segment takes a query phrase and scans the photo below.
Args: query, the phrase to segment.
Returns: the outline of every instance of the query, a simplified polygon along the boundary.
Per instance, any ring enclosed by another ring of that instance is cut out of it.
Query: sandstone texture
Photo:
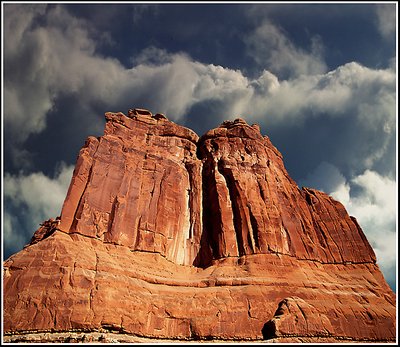
[[[355,218],[348,215],[343,205],[324,193],[310,188],[299,189],[285,169],[282,156],[257,125],[249,125],[242,119],[227,121],[200,137],[191,130],[169,121],[166,116],[141,109],[131,109],[128,114],[107,112],[104,135],[99,138],[89,137],[80,152],[60,217],[44,222],[24,249],[4,262],[4,338],[6,342],[74,342],[231,341],[300,342],[392,342],[396,340],[396,297],[382,276],[373,251]]]

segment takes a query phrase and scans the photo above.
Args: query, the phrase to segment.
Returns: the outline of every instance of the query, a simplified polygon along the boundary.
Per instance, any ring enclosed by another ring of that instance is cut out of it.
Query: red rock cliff
[[[167,120],[164,116],[135,108],[127,114],[106,112],[106,129],[101,138],[90,137],[80,152],[60,218],[45,222],[35,234],[30,245],[4,262],[4,330],[9,341],[66,341],[70,339],[98,340],[112,337],[118,341],[135,341],[139,339],[222,340],[258,340],[263,338],[281,342],[395,341],[395,296],[385,281],[377,265],[374,253],[355,218],[349,216],[342,204],[323,193],[309,188],[299,189],[285,169],[281,155],[266,136],[262,136],[257,125],[250,126],[243,120],[227,121],[199,138],[194,132]]]
[[[355,219],[350,218],[342,205],[322,192],[310,189],[300,190],[285,170],[281,155],[268,138],[261,135],[257,125],[249,126],[242,120],[238,119],[233,122],[225,122],[219,128],[211,130],[202,137],[199,142],[200,155],[203,160],[203,188],[205,199],[204,212],[206,241],[203,246],[209,249],[214,258],[255,254],[276,253],[288,255],[301,259],[315,260],[323,263],[368,262],[376,262],[374,253]]]
[[[156,118],[149,115],[135,114],[128,118],[121,113],[106,113],[106,126],[104,135],[99,139],[90,137],[79,155],[69,191],[62,210],[59,229],[69,233],[77,233],[111,243],[125,246],[132,250],[139,250],[159,253],[177,264],[191,264],[198,251],[199,239],[202,231],[201,206],[201,162],[196,155],[198,137],[193,131],[175,124],[163,118]]]

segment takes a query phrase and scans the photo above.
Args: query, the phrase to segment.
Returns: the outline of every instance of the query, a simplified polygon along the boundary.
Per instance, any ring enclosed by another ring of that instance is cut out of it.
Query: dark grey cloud
[[[283,31],[279,27],[268,21],[264,21],[261,25],[256,28],[248,37],[246,41],[248,48],[248,53],[261,68],[265,68],[284,79],[290,78],[294,76],[316,74],[326,72],[327,68],[323,58],[323,46],[318,36],[311,37],[311,46],[309,51],[294,45]]]
[[[383,4],[377,2],[368,4],[356,3],[331,4],[327,3],[315,4],[269,4],[265,6],[258,4],[249,7],[245,14],[258,26],[267,21],[285,29],[289,39],[310,52],[313,38],[317,34],[324,46],[324,58],[329,71],[350,61],[356,61],[367,67],[376,68],[387,68],[390,64],[390,58],[396,53],[395,34],[396,21],[395,16],[397,12],[395,2]]]
[[[377,4],[376,12],[377,18],[377,25],[379,33],[386,39],[394,39],[394,35],[396,34],[396,11],[395,4],[385,4],[379,3],[381,4]]]

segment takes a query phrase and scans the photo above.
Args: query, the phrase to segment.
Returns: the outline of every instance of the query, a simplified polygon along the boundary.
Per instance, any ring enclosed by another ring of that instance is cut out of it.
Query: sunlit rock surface
[[[257,125],[249,125],[242,119],[227,121],[199,138],[193,131],[169,121],[166,116],[141,109],[131,109],[128,114],[107,112],[104,135],[99,138],[89,137],[79,153],[75,169],[60,217],[44,222],[27,247],[4,262],[4,340],[10,342],[92,341],[115,342],[196,340],[293,342],[396,341],[395,295],[385,281],[376,263],[375,255],[356,219],[348,215],[343,205],[322,192],[308,188],[299,189],[284,168],[282,156]]]

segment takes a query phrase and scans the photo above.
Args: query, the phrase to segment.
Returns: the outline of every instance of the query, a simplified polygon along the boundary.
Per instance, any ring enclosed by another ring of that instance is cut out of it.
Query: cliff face
[[[233,122],[226,122],[219,127],[206,133],[199,141],[200,157],[203,161],[203,178],[205,201],[204,207],[206,243],[210,248],[214,258],[255,254],[277,253],[325,263],[362,262],[375,262],[375,255],[355,219],[350,218],[342,205],[323,193],[312,189],[299,190],[296,184],[289,176],[283,165],[282,156],[267,137],[263,138],[257,125],[250,126],[240,119]]]
[[[355,218],[349,216],[342,204],[321,192],[307,188],[300,190],[285,169],[281,155],[266,136],[262,136],[257,125],[250,126],[244,120],[227,121],[199,138],[194,132],[167,120],[163,115],[136,109],[127,114],[106,112],[105,134],[99,138],[89,137],[80,152],[60,218],[45,222],[35,234],[30,245],[4,262],[4,329],[10,341],[88,339],[113,338],[120,341],[134,341],[140,338],[170,339],[256,340],[263,339],[287,342],[311,341],[328,342],[345,340],[364,341],[395,341],[395,296],[385,281],[377,265],[374,253]]]
[[[201,162],[196,156],[198,136],[191,130],[177,125],[163,118],[155,118],[148,115],[134,114],[131,119],[121,113],[106,113],[107,122],[104,135],[99,140],[90,136],[80,153],[69,191],[62,210],[59,229],[69,233],[77,233],[111,243],[128,247],[131,250],[138,250],[159,253],[175,263],[188,265],[192,263],[198,251],[198,242],[201,232]]]

